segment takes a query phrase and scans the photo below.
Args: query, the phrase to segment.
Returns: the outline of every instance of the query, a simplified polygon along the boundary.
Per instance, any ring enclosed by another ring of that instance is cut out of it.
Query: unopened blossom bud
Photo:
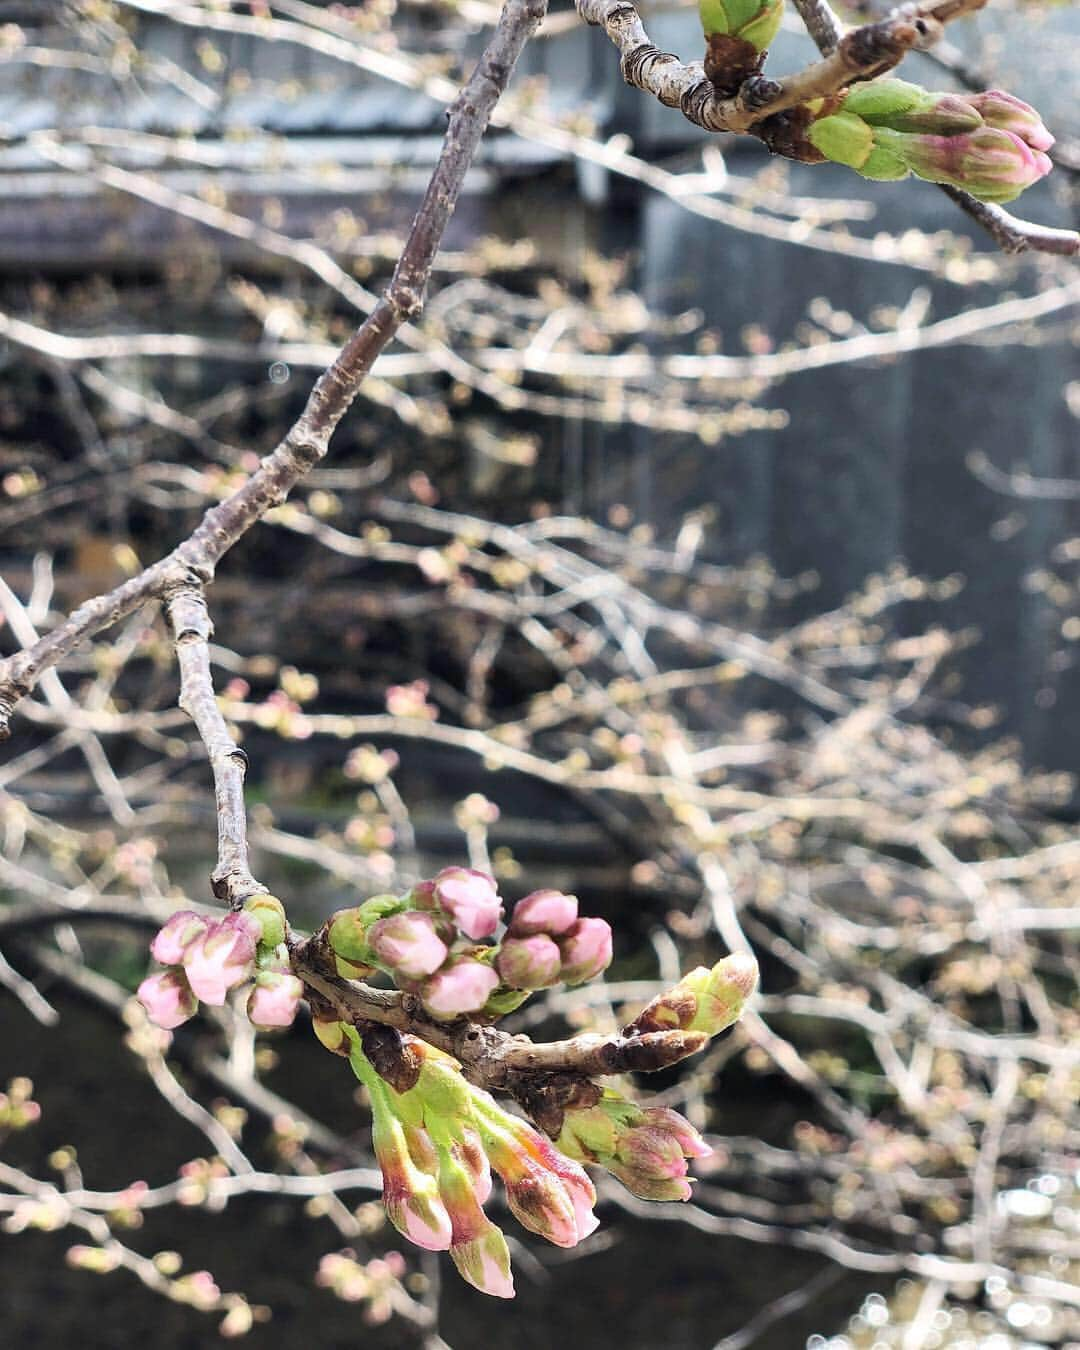
[[[446,1250],[450,1245],[453,1236],[450,1219],[439,1193],[435,1177],[419,1169],[412,1158],[403,1127],[386,1102],[387,1089],[366,1080],[372,1103],[372,1128],[373,1144],[383,1177],[383,1202],[389,1220],[402,1235],[426,1250]]]
[[[186,951],[193,941],[207,932],[208,920],[192,911],[179,911],[174,913],[153,939],[150,948],[151,955],[163,965],[178,965],[182,963]]]
[[[450,1254],[461,1277],[480,1291],[496,1297],[507,1298],[515,1297],[509,1252],[504,1235],[499,1228],[487,1221],[487,1226],[480,1235],[467,1242],[451,1246]]]
[[[783,17],[784,0],[699,0],[699,12],[704,32],[707,38],[718,34],[742,39],[759,52],[769,47],[775,37]]]
[[[467,957],[462,957],[449,963],[424,981],[419,990],[423,1006],[435,1016],[450,1018],[477,1011],[482,1008],[499,983],[499,977],[491,966]]]
[[[451,1246],[462,1246],[483,1235],[489,1224],[476,1191],[473,1174],[458,1151],[445,1141],[438,1148],[437,1176],[440,1196],[450,1217],[453,1235]]]
[[[984,202],[1009,202],[1052,169],[1045,151],[1054,142],[1034,108],[999,90],[975,95],[937,94],[889,77],[849,89],[839,110],[818,117],[807,130],[808,140],[825,158],[848,165],[868,179],[899,180],[912,173],[927,180],[962,188]],[[820,100],[811,110],[825,108]]]
[[[478,1203],[482,1206],[490,1196],[492,1188],[492,1178],[490,1162],[479,1135],[471,1128],[465,1127],[460,1140],[455,1144],[455,1148],[462,1163],[468,1171],[472,1179],[472,1187]]]
[[[77,1244],[67,1249],[65,1260],[73,1268],[100,1274],[107,1274],[117,1269],[119,1265],[119,1254],[104,1248]]]
[[[1010,202],[1051,170],[1052,164],[1048,157],[1011,132],[984,126],[971,133],[947,137],[911,135],[879,129],[876,133],[879,151],[895,154],[916,175],[929,181],[960,187],[982,201],[996,203]]]
[[[198,1009],[198,1000],[182,970],[172,969],[146,977],[139,986],[137,996],[151,1021],[165,1029],[174,1029],[190,1019]]]
[[[421,1103],[426,1118],[433,1115],[443,1121],[466,1122],[471,1115],[473,1089],[462,1074],[457,1060],[427,1043],[411,1037],[407,1040],[409,1050],[419,1061],[419,1071],[414,1090],[416,1100]]]
[[[505,1184],[508,1206],[524,1227],[563,1247],[573,1247],[596,1229],[598,1222],[593,1212],[596,1199],[595,1188],[582,1168],[563,1154],[546,1138],[528,1124],[504,1111],[487,1093],[474,1092],[476,1120],[488,1157]]]
[[[888,77],[856,85],[847,91],[842,107],[844,112],[858,117],[872,126],[884,126],[900,131],[924,132],[947,135],[975,129],[984,122],[969,96],[949,93],[936,93],[904,80]]]
[[[610,963],[613,953],[611,928],[604,919],[587,917],[577,920],[569,930],[559,938],[559,945],[562,956],[561,980],[570,985],[581,984],[594,978],[604,971]]]
[[[1054,145],[1054,138],[1043,123],[1040,115],[1033,107],[1022,100],[1004,91],[991,90],[982,93],[966,95],[965,100],[981,117],[984,123],[991,128],[1010,132],[1017,136],[1035,151],[1046,152]]]
[[[630,1025],[628,1029],[643,1032],[677,1029],[714,1035],[738,1020],[746,1001],[757,987],[758,965],[748,953],[734,953],[711,968],[699,967],[689,973],[676,985],[655,998]]]
[[[405,904],[400,898],[388,895],[373,897],[360,906],[341,910],[332,915],[327,926],[327,938],[330,946],[336,956],[358,970],[370,973],[375,963],[368,941],[368,933],[376,922],[403,909]]]
[[[710,1156],[713,1151],[689,1121],[671,1108],[663,1107],[653,1107],[643,1109],[643,1123],[652,1129],[661,1130],[676,1140],[684,1156],[688,1158],[701,1158]]]
[[[272,970],[259,971],[247,1004],[247,1014],[253,1025],[261,1029],[289,1027],[295,1018],[303,991],[303,985],[299,978],[288,972]]]
[[[493,879],[482,872],[463,868],[447,868],[434,878],[434,896],[440,908],[451,917],[462,933],[470,939],[477,940],[490,936],[495,932],[502,915],[502,905]]]
[[[578,918],[578,902],[576,897],[553,890],[541,890],[529,894],[515,905],[509,925],[509,934],[516,938],[544,934],[558,936],[567,932]]]
[[[434,919],[431,915],[414,911],[399,913],[377,921],[367,932],[367,941],[376,958],[393,973],[412,979],[419,979],[434,973],[447,960],[448,948],[437,934]]]
[[[688,1200],[692,1194],[687,1175],[687,1159],[706,1156],[710,1150],[688,1121],[676,1113],[662,1108],[645,1111],[608,1089],[598,1104],[585,1110],[567,1110],[557,1148],[578,1161],[600,1165],[613,1174],[636,1195],[649,1200]]]
[[[559,947],[552,938],[540,932],[532,936],[507,938],[501,945],[494,965],[503,983],[514,988],[529,990],[549,988],[561,980],[562,955]]]
[[[223,1006],[228,991],[251,976],[261,927],[253,918],[241,912],[229,914],[208,928],[205,934],[190,944],[185,952],[183,964],[189,984],[198,998],[214,1006]]]
[[[268,894],[260,893],[248,899],[243,906],[244,911],[256,920],[260,925],[262,932],[259,942],[260,946],[273,949],[285,942],[287,931],[287,921],[284,907],[278,898]]]

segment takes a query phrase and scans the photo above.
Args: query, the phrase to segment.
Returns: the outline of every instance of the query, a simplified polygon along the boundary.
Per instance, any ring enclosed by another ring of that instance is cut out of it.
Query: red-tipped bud
[[[1040,115],[1033,107],[1022,100],[1004,91],[991,90],[982,93],[963,96],[966,102],[978,112],[987,126],[1015,134],[1035,151],[1046,152],[1054,145],[1054,138],[1043,123]]]
[[[535,990],[547,988],[559,982],[561,977],[562,957],[559,947],[552,938],[541,932],[529,937],[510,937],[502,943],[495,963],[498,974],[503,983],[516,989]]]
[[[182,970],[173,969],[152,975],[143,980],[138,989],[137,996],[151,1021],[162,1028],[172,1030],[185,1022],[198,1010],[198,1000],[191,988]]]
[[[463,957],[450,963],[424,981],[420,989],[420,996],[425,1008],[436,1017],[455,1017],[480,1010],[499,983],[499,977],[490,966],[467,957]]]
[[[574,985],[586,982],[601,974],[611,962],[613,952],[611,928],[604,919],[587,917],[579,919],[558,941],[562,956],[561,977],[567,984]]]
[[[182,963],[186,951],[193,942],[207,932],[208,920],[191,911],[180,911],[173,914],[151,942],[150,951],[155,960],[164,965],[178,965]]]
[[[503,1234],[495,1225],[488,1223],[483,1233],[470,1241],[450,1247],[450,1254],[462,1278],[482,1292],[497,1297],[514,1298],[514,1288],[510,1265],[509,1251]]]
[[[515,905],[509,927],[510,935],[516,938],[542,934],[557,936],[565,934],[578,918],[578,902],[576,897],[553,890],[539,890],[525,897]]]
[[[465,937],[475,940],[490,936],[495,932],[502,915],[502,907],[493,878],[478,871],[462,868],[448,868],[439,873],[434,880],[434,895],[438,904],[453,920]]]

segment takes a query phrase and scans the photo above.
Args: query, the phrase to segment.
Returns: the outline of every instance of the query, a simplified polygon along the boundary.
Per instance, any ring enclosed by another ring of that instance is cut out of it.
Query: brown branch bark
[[[375,1025],[418,1038],[459,1059],[465,1076],[479,1087],[512,1096],[542,1128],[555,1136],[561,1128],[563,1113],[569,1105],[590,1105],[600,1096],[592,1078],[631,1071],[649,1072],[666,1068],[703,1049],[710,1038],[703,1034],[672,1030],[639,1035],[587,1035],[541,1045],[486,1024],[464,1019],[446,1023],[428,1017],[414,994],[376,988],[340,977],[334,972],[324,929],[310,939],[292,946],[292,969],[305,984],[314,1015],[344,1021],[361,1029]]]
[[[931,44],[940,34],[944,23],[982,7],[987,0],[929,0],[919,5],[902,7],[882,20],[849,31],[825,54],[825,59],[800,72],[775,80],[757,76],[750,78],[733,97],[719,97],[700,62],[685,64],[675,55],[660,51],[651,41],[636,9],[626,0],[577,0],[578,11],[586,22],[603,28],[619,50],[622,74],[626,82],[652,95],[667,106],[679,109],[687,119],[709,131],[745,133],[770,116],[811,99],[833,94],[856,79],[871,77],[895,66],[909,51]],[[821,29],[822,42],[829,40],[825,30]]]
[[[431,266],[477,145],[527,39],[542,21],[546,0],[507,0],[494,32],[472,74],[448,112],[449,124],[442,151],[386,293],[314,386],[303,413],[278,446],[240,489],[224,502],[208,511],[194,533],[164,558],[114,590],[86,602],[53,631],[27,649],[0,662],[0,739],[9,734],[11,715],[19,701],[33,689],[43,673],[59,663],[82,642],[144,603],[158,600],[193,583],[209,584],[222,557],[270,508],[281,503],[299,480],[326,454],[331,437],[375,361],[404,322],[419,315]]]
[[[254,877],[249,869],[244,785],[247,757],[232,737],[215,699],[209,649],[212,626],[201,584],[194,580],[170,593],[164,600],[165,613],[173,636],[181,680],[180,707],[191,717],[205,746],[214,778],[218,842],[217,863],[210,877],[214,896],[235,908],[253,894],[268,889]]]

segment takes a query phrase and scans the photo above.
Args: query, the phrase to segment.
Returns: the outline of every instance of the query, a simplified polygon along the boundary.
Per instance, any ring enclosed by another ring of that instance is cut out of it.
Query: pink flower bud
[[[648,1127],[664,1131],[675,1139],[686,1158],[703,1158],[711,1155],[713,1151],[687,1119],[671,1108],[661,1107],[654,1107],[643,1110],[644,1122]]]
[[[475,940],[490,936],[495,932],[502,915],[502,905],[492,878],[478,871],[462,868],[448,868],[439,873],[434,880],[435,897],[439,905],[453,920],[462,933],[469,938]]]
[[[625,1167],[653,1178],[670,1178],[686,1176],[687,1164],[679,1141],[671,1134],[661,1129],[642,1124],[629,1132],[620,1143],[618,1156]]]
[[[189,984],[198,998],[214,1006],[223,1006],[228,991],[251,976],[258,942],[262,930],[257,921],[242,913],[232,913],[208,928],[205,934],[190,944],[184,954],[184,967]]]
[[[462,1278],[479,1290],[495,1297],[514,1298],[514,1288],[510,1265],[510,1258],[504,1235],[495,1225],[488,1223],[482,1234],[465,1243],[455,1245],[450,1248],[450,1254]]]
[[[182,970],[173,969],[152,975],[143,980],[138,989],[137,996],[145,1009],[150,1020],[160,1027],[171,1030],[186,1022],[197,1011],[198,1001]]]
[[[525,1122],[509,1116],[491,1103],[494,1109],[485,1113],[481,1123],[486,1151],[505,1185],[509,1207],[524,1227],[563,1247],[573,1247],[596,1229],[598,1223],[592,1211],[596,1201],[595,1189],[583,1169],[562,1154],[542,1135]]]
[[[492,1177],[490,1163],[479,1136],[471,1129],[464,1127],[462,1138],[454,1147],[462,1163],[472,1177],[472,1187],[478,1204],[483,1205],[490,1196],[492,1188]]]
[[[258,1028],[282,1028],[290,1026],[295,1018],[303,991],[303,984],[296,976],[282,971],[266,970],[259,973],[247,1004],[247,1013],[250,1021]]]
[[[453,1017],[480,1010],[499,983],[499,977],[491,967],[465,956],[447,965],[424,981],[419,993],[424,1007],[436,1017]]]
[[[1040,114],[1026,102],[1004,91],[991,90],[983,93],[964,96],[966,102],[978,112],[987,126],[1013,133],[1034,150],[1044,152],[1049,150],[1054,144],[1054,138],[1042,122]]]
[[[547,988],[559,982],[562,959],[559,947],[552,938],[542,933],[527,937],[510,937],[502,943],[496,961],[496,969],[502,982],[514,988],[532,990]]]
[[[394,973],[413,980],[435,973],[446,959],[449,951],[436,932],[435,922],[431,914],[412,912],[405,912],[379,920],[367,932],[367,942],[377,959]]]
[[[559,941],[563,961],[561,979],[571,985],[581,984],[594,978],[604,971],[611,962],[613,952],[611,927],[603,919],[588,917],[579,919]]]
[[[578,918],[578,898],[552,890],[542,890],[531,893],[518,902],[514,909],[509,928],[510,934],[515,938],[543,934],[557,936],[566,933]]]
[[[984,126],[973,132],[954,136],[912,135],[876,130],[875,141],[896,155],[917,175],[931,181],[949,184],[965,189],[981,200],[992,202],[1009,202],[1051,170],[1052,164],[1048,157],[1011,132]]]
[[[377,1088],[372,1096],[374,1149],[383,1175],[383,1203],[390,1221],[401,1234],[425,1250],[447,1250],[452,1240],[451,1222],[433,1176],[419,1169],[412,1158],[401,1123],[385,1105]]]
[[[192,942],[207,931],[208,924],[206,919],[191,911],[179,911],[171,916],[152,941],[150,948],[151,955],[163,965],[179,965],[183,961],[185,952]]]

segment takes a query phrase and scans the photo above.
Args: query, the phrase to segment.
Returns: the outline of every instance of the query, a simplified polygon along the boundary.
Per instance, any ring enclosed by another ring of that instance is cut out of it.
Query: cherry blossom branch
[[[1080,231],[1050,227],[1024,220],[1012,214],[999,205],[981,201],[962,189],[949,185],[939,185],[943,191],[967,214],[987,231],[1004,253],[1017,254],[1031,251],[1067,257],[1077,256],[1080,252]]]
[[[844,24],[826,0],[794,0],[794,6],[816,46],[824,56],[830,55],[837,47],[845,31]]]
[[[9,734],[11,713],[42,676],[85,640],[141,605],[189,585],[193,576],[202,584],[210,582],[222,557],[265,512],[285,499],[295,484],[328,452],[329,440],[375,360],[404,323],[421,313],[425,289],[438,246],[455,205],[469,164],[495,105],[504,90],[522,47],[543,18],[545,0],[507,0],[498,24],[477,65],[449,112],[449,126],[440,157],[386,292],[315,385],[299,419],[250,479],[224,502],[208,511],[194,533],[164,558],[114,590],[89,600],[53,631],[28,648],[0,662],[0,738]]]
[[[268,889],[253,876],[249,868],[244,783],[247,757],[232,737],[215,698],[208,646],[212,629],[202,585],[194,581],[169,593],[163,604],[172,633],[181,677],[180,707],[190,715],[205,745],[214,778],[218,840],[218,859],[210,880],[215,897],[236,908],[252,894]]]
[[[396,990],[380,989],[336,975],[325,928],[306,941],[292,945],[291,969],[304,982],[314,1016],[346,1022],[360,1029],[373,1025],[416,1037],[459,1059],[466,1078],[489,1091],[510,1094],[550,1135],[559,1133],[564,1110],[571,1105],[591,1105],[600,1095],[591,1078],[633,1071],[650,1072],[666,1068],[703,1049],[710,1037],[702,1033],[666,1030],[641,1034],[629,1029],[613,1035],[587,1035],[541,1044],[468,1019],[444,1022],[426,1015],[417,996]],[[409,1072],[391,1043],[380,1042],[386,1059],[376,1067],[390,1080]]]
[[[908,52],[931,44],[940,34],[943,23],[981,8],[987,0],[930,0],[916,6],[904,6],[882,20],[848,31],[824,59],[801,72],[777,80],[756,76],[746,81],[733,97],[719,98],[701,63],[683,64],[676,56],[660,51],[651,41],[635,7],[624,0],[577,0],[577,9],[586,23],[603,28],[620,52],[620,68],[627,83],[653,95],[667,106],[679,109],[688,120],[708,131],[748,132],[768,117],[811,99],[835,93],[856,79],[873,76],[894,67]]]

